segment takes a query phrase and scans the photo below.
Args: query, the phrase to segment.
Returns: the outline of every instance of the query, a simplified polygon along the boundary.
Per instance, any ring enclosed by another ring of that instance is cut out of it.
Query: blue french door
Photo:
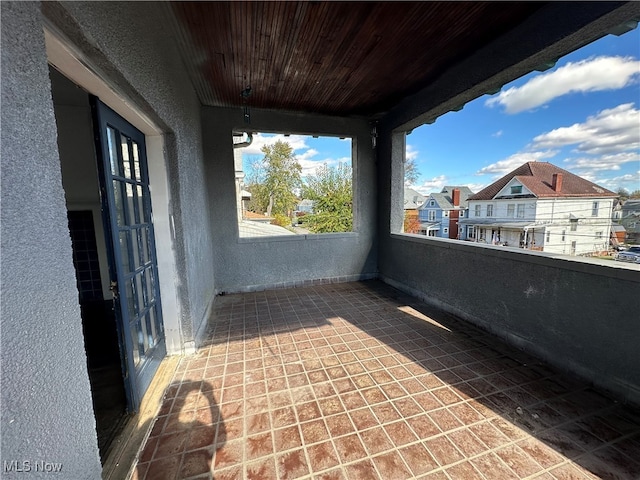
[[[156,250],[150,196],[148,170],[144,134],[134,127],[95,97],[91,97],[101,190],[103,216],[107,237],[112,291],[114,295],[114,306],[119,333],[123,372],[130,412],[137,411],[142,397],[146,391],[162,359],[167,354],[161,312]]]

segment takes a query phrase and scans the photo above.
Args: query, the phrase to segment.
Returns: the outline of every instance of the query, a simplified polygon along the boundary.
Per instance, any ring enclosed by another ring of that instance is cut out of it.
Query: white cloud
[[[620,89],[629,85],[638,80],[640,72],[640,62],[632,57],[608,56],[601,56],[576,62],[571,62],[551,72],[542,74],[533,78],[520,87],[512,87],[487,100],[484,105],[491,107],[497,105],[504,105],[506,113],[512,114],[535,108],[545,104],[558,97],[568,94]]]
[[[556,155],[559,152],[552,150],[545,151],[519,152],[505,159],[489,165],[479,170],[475,175],[480,175],[493,174],[497,178],[513,170],[526,162],[537,161],[550,158]]]
[[[266,145],[272,145],[278,141],[286,142],[291,146],[294,152],[300,150],[307,149],[309,148],[306,142],[306,137],[302,135],[293,135],[287,136],[280,134],[266,136],[260,133],[255,133],[253,136],[253,140],[250,146],[242,148],[243,155],[263,155],[261,148]]]
[[[597,184],[614,191],[621,187],[626,189],[631,192],[640,189],[640,170],[634,173],[622,175],[617,177],[597,179],[590,180]]]
[[[499,138],[504,134],[503,130],[500,130],[492,134],[492,137]]]
[[[406,149],[405,156],[406,160],[414,160],[418,157],[419,151],[415,149],[416,148],[409,144],[406,145]]]
[[[569,145],[577,145],[577,151],[593,155],[607,154],[640,149],[640,110],[636,109],[632,103],[620,105],[611,109],[606,109],[593,116],[588,117],[584,123],[577,123],[568,127],[557,128],[534,138],[532,148],[558,148]]]
[[[348,157],[337,158],[337,159],[332,158],[328,158],[316,160],[311,160],[308,158],[302,158],[305,154],[296,157],[302,168],[301,176],[305,177],[316,174],[316,169],[321,166],[326,164],[330,166],[335,166],[340,163],[350,163],[351,159]]]
[[[574,170],[601,171],[616,171],[620,170],[622,164],[633,162],[640,162],[640,152],[622,152],[616,154],[604,155],[596,157],[590,157],[570,158],[565,160],[568,169]]]
[[[420,193],[424,195],[428,195],[429,193],[441,191],[443,187],[447,184],[448,178],[444,175],[440,175],[424,182],[421,185],[413,187]]]

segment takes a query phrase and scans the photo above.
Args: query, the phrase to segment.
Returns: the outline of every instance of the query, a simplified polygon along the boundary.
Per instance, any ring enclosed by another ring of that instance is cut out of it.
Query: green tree
[[[314,201],[313,213],[303,216],[303,223],[308,229],[315,233],[346,232],[353,230],[353,207],[352,170],[350,164],[340,163],[335,167],[331,167],[325,164],[317,168],[315,175],[307,177],[302,189],[302,195],[304,199],[308,199]]]
[[[264,181],[263,185],[264,191],[260,193],[266,196],[267,201],[266,210],[267,216],[271,216],[275,214],[287,215],[294,209],[297,199],[293,189],[301,187],[301,166],[294,156],[292,147],[286,142],[278,141],[271,145],[265,145],[261,149],[264,155],[263,163],[264,169]]]
[[[640,199],[640,189],[636,189],[630,193],[629,198],[636,199]]]
[[[627,199],[628,199],[630,195],[629,191],[625,188],[623,187],[621,187],[616,190],[617,195],[621,198],[619,199],[623,201]]]

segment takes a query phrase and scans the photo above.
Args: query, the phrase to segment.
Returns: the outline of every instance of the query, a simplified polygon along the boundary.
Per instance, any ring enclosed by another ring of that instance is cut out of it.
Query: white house
[[[469,218],[460,221],[466,228],[466,238],[474,241],[520,247],[548,252],[578,255],[607,250],[612,226],[611,214],[616,194],[576,175],[547,162],[527,162],[469,198]]]

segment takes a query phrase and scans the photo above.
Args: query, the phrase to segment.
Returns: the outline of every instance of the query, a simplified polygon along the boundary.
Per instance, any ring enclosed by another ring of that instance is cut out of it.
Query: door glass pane
[[[141,256],[143,264],[145,264],[149,262],[150,258],[149,259],[148,236],[148,227],[143,227],[141,230],[141,237],[140,242],[142,246],[142,252]]]
[[[157,344],[158,334],[156,327],[155,314],[155,305],[149,310],[148,315],[149,322],[148,331],[150,332],[152,340],[153,340],[153,345]]]
[[[121,164],[120,164],[117,153],[117,134],[115,130],[111,127],[107,127],[107,140],[108,152],[111,168],[112,175],[121,176],[122,174]]]
[[[113,185],[115,201],[116,219],[119,226],[123,226],[126,222],[124,208],[124,196],[123,186],[122,182],[118,180],[114,180]]]
[[[131,164],[131,160],[129,152],[128,138],[123,135],[121,137],[121,146],[123,163],[124,171],[124,177],[128,179],[132,178]]]
[[[127,272],[131,271],[131,268],[129,260],[129,245],[127,239],[128,239],[128,235],[127,231],[120,231],[119,233],[121,260],[124,270]]]
[[[152,279],[152,272],[151,268],[147,268],[146,270],[145,268],[145,282],[147,293],[147,302],[150,303],[154,300],[154,295]]]
[[[138,330],[135,323],[130,325],[130,330],[133,344],[132,353],[134,365],[137,366],[140,362],[140,348]]]
[[[126,202],[127,210],[127,219],[128,225],[132,225],[136,223],[135,221],[134,204],[134,198],[133,185],[129,183],[126,183],[126,192],[127,204]]]
[[[138,239],[139,237],[138,230],[132,229],[130,233],[131,237],[131,249],[133,261],[132,267],[132,271],[136,270],[140,265],[140,257],[139,253],[140,249],[138,245]]]
[[[155,344],[155,341],[151,324],[150,312],[145,315],[145,325],[147,342],[148,348],[152,348]]]
[[[149,341],[146,320],[147,316],[145,315],[138,320],[138,324],[140,329],[139,335],[143,350],[145,353],[149,349],[150,345],[149,346]]]
[[[137,300],[138,310],[138,314],[141,314],[144,310],[145,307],[144,300],[142,281],[142,277],[143,273],[142,272],[135,275],[136,286]]]
[[[132,141],[132,148],[134,167],[134,172],[136,180],[141,181],[143,181],[142,180],[139,157],[138,151],[138,147],[137,143]]]
[[[136,188],[137,192],[137,200],[138,204],[137,215],[138,213],[137,222],[140,223],[145,223],[144,208],[144,203],[143,190],[142,186],[138,185]]]
[[[134,279],[132,278],[125,282],[125,290],[126,302],[128,313],[130,319],[134,318],[135,314],[135,306],[134,283]]]

